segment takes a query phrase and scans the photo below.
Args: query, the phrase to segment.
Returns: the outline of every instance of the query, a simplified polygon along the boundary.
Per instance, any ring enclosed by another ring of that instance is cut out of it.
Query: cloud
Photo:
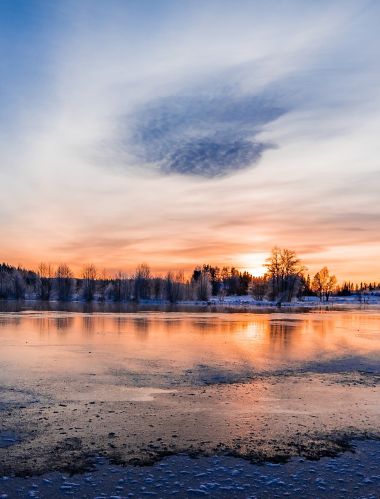
[[[197,175],[205,177],[213,177],[222,176],[255,163],[260,159],[262,153],[268,146],[261,143],[256,143],[245,140],[231,140],[230,138],[218,140],[209,138],[186,142],[184,145],[179,145],[164,161],[163,171],[169,173],[175,173]]]
[[[258,141],[257,136],[266,125],[286,113],[285,109],[275,104],[272,99],[256,96],[236,95],[227,92],[217,95],[171,96],[155,100],[143,105],[134,112],[129,120],[130,128],[127,145],[139,161],[158,167],[162,173],[199,176],[209,178],[225,176],[239,170],[256,164],[266,149],[273,148],[274,144]]]

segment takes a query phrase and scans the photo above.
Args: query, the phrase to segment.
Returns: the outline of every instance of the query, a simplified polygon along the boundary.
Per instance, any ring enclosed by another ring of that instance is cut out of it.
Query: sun
[[[256,253],[252,253],[240,255],[241,268],[247,271],[254,276],[262,276],[266,273],[265,261],[268,256],[267,253],[258,252]]]

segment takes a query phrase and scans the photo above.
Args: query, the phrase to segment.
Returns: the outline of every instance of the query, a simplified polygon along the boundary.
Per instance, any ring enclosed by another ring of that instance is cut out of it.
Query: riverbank
[[[143,300],[139,302],[104,302],[94,301],[90,302],[80,301],[74,301],[64,302],[60,301],[20,300],[0,300],[0,312],[21,312],[33,310],[38,311],[55,311],[87,313],[135,313],[141,311],[185,312],[236,313],[242,312],[257,313],[269,313],[288,312],[292,313],[325,310],[331,310],[380,309],[380,297],[374,296],[369,299],[362,300],[356,297],[349,297],[333,298],[326,302],[322,302],[314,296],[309,299],[278,303],[265,300],[258,301],[248,296],[232,296],[221,299],[214,297],[207,301],[184,301],[173,304],[162,300]]]

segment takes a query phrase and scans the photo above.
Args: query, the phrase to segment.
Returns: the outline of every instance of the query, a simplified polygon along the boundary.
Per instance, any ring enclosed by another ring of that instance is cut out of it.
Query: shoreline
[[[231,297],[231,299],[221,301],[217,299],[212,299],[208,301],[185,301],[174,303],[158,300],[148,300],[137,302],[131,301],[127,302],[97,301],[88,302],[79,300],[65,302],[54,300],[45,301],[29,299],[21,300],[0,300],[0,313],[15,312],[24,312],[28,310],[43,311],[54,311],[94,313],[128,313],[157,311],[170,312],[175,312],[244,313],[303,313],[319,311],[334,311],[380,309],[380,297],[366,302],[349,299],[331,300],[327,302],[322,302],[315,300],[285,302],[280,305],[274,302],[264,301],[260,302],[244,297]]]
[[[308,436],[309,441],[300,441],[286,452],[267,454],[257,449],[251,449],[247,452],[241,452],[240,449],[224,448],[210,450],[192,449],[180,449],[174,450],[157,448],[154,455],[142,457],[123,458],[117,451],[76,453],[68,465],[66,461],[60,462],[55,459],[41,468],[24,468],[20,470],[13,471],[5,465],[0,468],[0,482],[2,477],[22,478],[39,477],[51,473],[66,473],[73,477],[94,471],[98,459],[123,468],[133,467],[147,469],[156,465],[168,458],[175,458],[181,456],[185,456],[193,460],[208,458],[230,458],[243,461],[255,466],[270,465],[285,465],[297,460],[303,460],[309,462],[317,462],[326,458],[338,458],[347,453],[354,453],[356,442],[371,442],[378,443],[380,452],[380,431],[374,432],[352,430],[324,434],[320,432]],[[0,452],[20,443],[24,440],[14,435],[14,442],[9,445],[1,445],[1,431],[0,434]],[[281,444],[280,440],[277,444]]]
[[[284,463],[297,456],[313,460],[328,456],[336,456],[349,449],[354,439],[380,439],[378,400],[380,377],[371,373],[353,372],[327,373],[310,372],[280,374],[276,373],[241,382],[202,384],[155,390],[142,387],[129,392],[120,378],[107,386],[108,398],[100,391],[82,392],[87,397],[73,399],[74,383],[67,395],[63,392],[53,397],[48,390],[26,393],[3,387],[3,401],[9,400],[7,407],[3,407],[3,428],[12,433],[12,442],[0,450],[0,474],[35,475],[54,470],[80,472],[88,468],[94,455],[102,456],[118,464],[151,465],[167,456],[186,454],[195,457],[216,455],[233,456],[257,463]],[[103,381],[94,379],[96,386],[103,386]],[[278,405],[277,401],[284,397],[284,404]],[[111,395],[113,391],[117,394],[115,400]],[[20,401],[15,402],[17,392]],[[86,383],[87,376],[80,383]]]

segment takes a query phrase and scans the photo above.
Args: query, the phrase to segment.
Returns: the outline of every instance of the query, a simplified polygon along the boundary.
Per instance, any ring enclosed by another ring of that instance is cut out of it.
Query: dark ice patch
[[[16,444],[17,443],[21,441],[21,439],[19,435],[12,431],[8,431],[6,430],[4,431],[0,431],[0,448],[6,448]]]

